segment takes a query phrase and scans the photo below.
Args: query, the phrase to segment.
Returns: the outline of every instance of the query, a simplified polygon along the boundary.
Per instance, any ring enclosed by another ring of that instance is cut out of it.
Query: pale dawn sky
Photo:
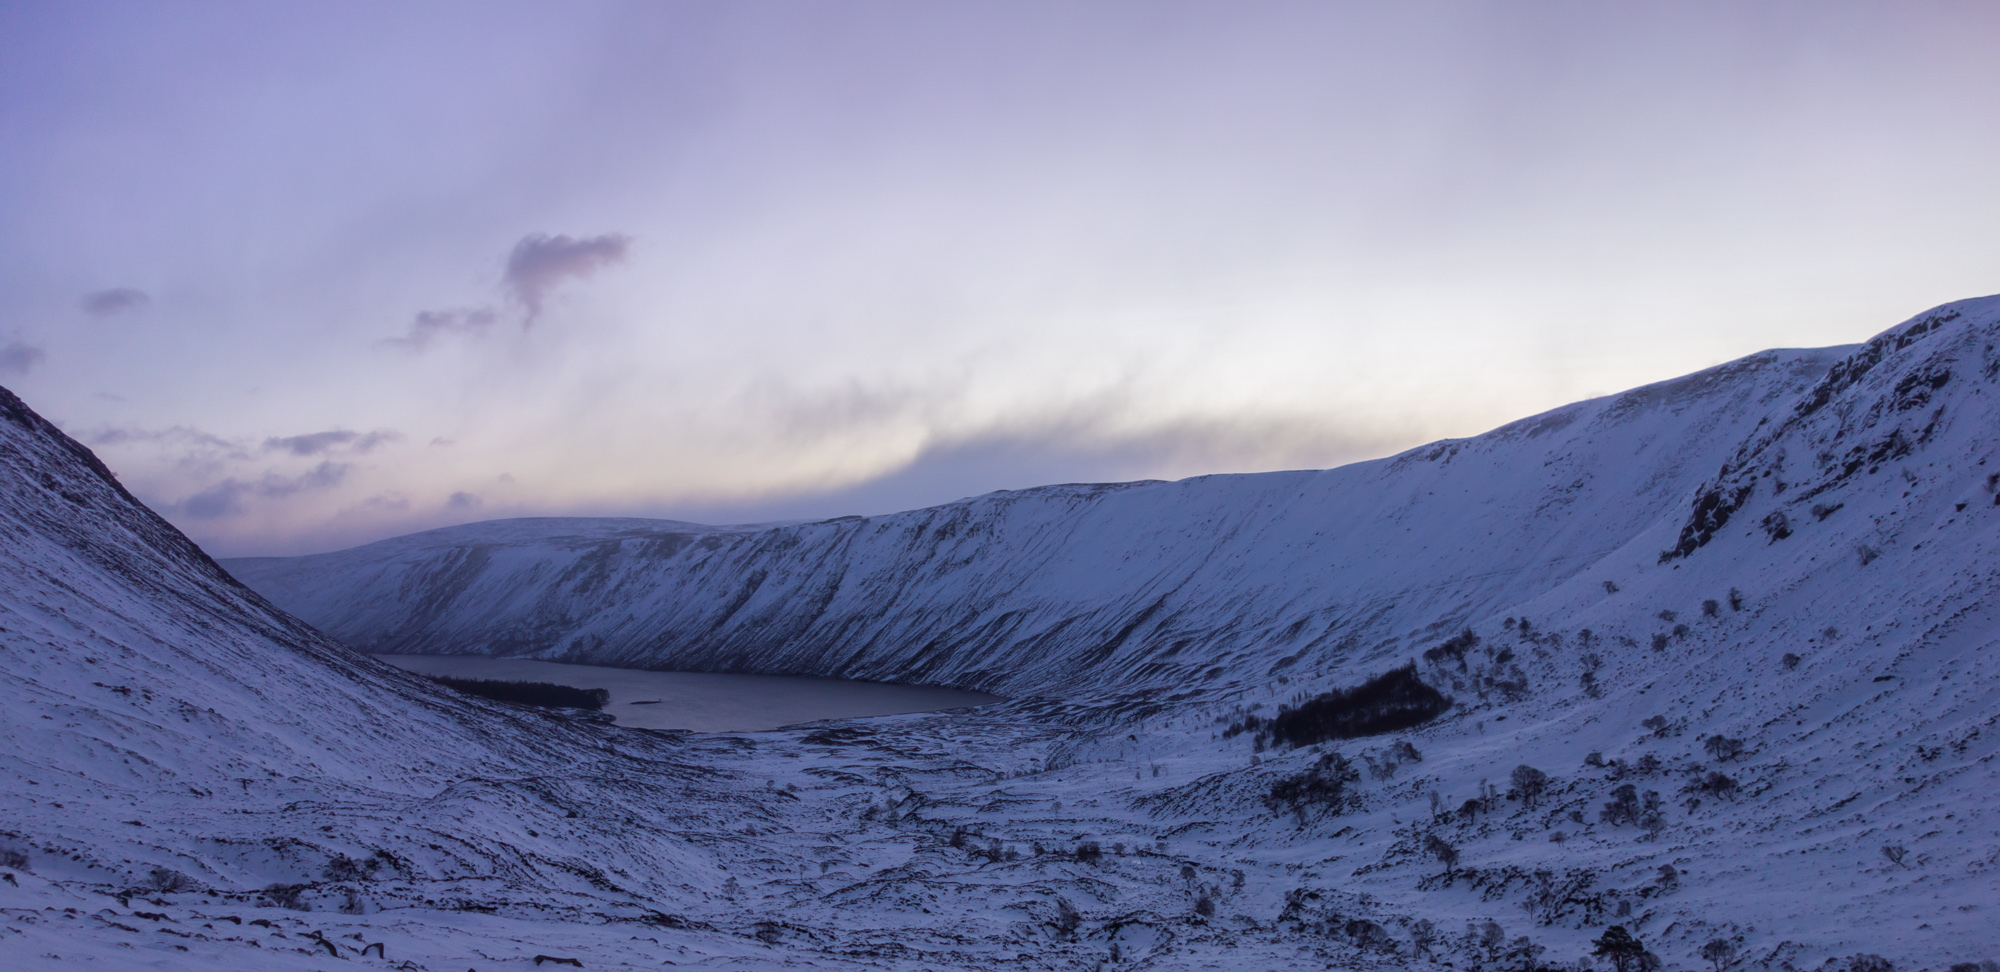
[[[636,515],[724,522],[888,512],[1004,487],[1333,465],[1485,429],[1565,402],[1674,376],[1768,347],[1852,343],[1940,302],[2000,291],[2000,6],[1971,3],[316,3],[26,2],[0,8],[0,381],[98,452],[134,491],[217,555],[307,553],[458,522],[519,515]]]

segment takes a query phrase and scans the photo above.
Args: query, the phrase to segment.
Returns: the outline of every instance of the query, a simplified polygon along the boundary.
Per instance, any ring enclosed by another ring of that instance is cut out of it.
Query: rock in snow
[[[1002,492],[912,513],[781,526],[716,528],[667,521],[540,519],[471,524],[312,557],[228,561],[252,594],[126,493],[94,458],[11,396],[0,398],[0,657],[7,662],[0,780],[0,955],[9,967],[303,967],[327,960],[484,969],[558,956],[584,963],[757,968],[1580,967],[1614,924],[1672,967],[1866,968],[1879,955],[1906,972],[2000,958],[2000,669],[2000,298],[1938,307],[1860,346],[1766,354],[1378,461],[1327,470]],[[742,736],[625,731],[458,697],[354,654],[284,611],[363,651],[500,653],[611,665],[909,680],[996,690],[1018,700],[972,712],[892,717]],[[1417,728],[1287,750],[1254,730],[1280,708],[1412,662],[1454,705]]]

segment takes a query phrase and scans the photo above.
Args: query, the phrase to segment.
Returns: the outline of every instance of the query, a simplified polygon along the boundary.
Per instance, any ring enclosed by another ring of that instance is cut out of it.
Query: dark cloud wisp
[[[632,239],[621,232],[582,238],[537,233],[525,237],[516,244],[507,260],[503,281],[510,296],[524,308],[529,324],[539,316],[545,297],[564,280],[587,278],[603,267],[623,262]]]
[[[441,337],[453,335],[480,335],[498,321],[498,313],[490,307],[433,311],[421,311],[414,317],[406,336],[387,339],[384,343],[414,350],[422,350]]]
[[[46,351],[39,347],[27,344],[17,339],[0,348],[0,373],[15,376],[25,376],[47,358]]]
[[[226,479],[171,505],[170,509],[195,519],[211,520],[244,512],[243,499],[251,495],[268,498],[283,498],[305,491],[325,489],[339,485],[345,478],[350,468],[347,464],[323,461],[314,468],[296,476],[285,476],[271,471],[256,481],[246,481],[234,478]]]
[[[141,308],[150,303],[150,298],[145,292],[131,288],[113,288],[91,292],[80,299],[80,307],[87,313],[96,317],[107,317]]]
[[[354,454],[365,454],[385,443],[401,439],[401,434],[390,430],[381,430],[365,433],[337,429],[322,432],[282,437],[267,438],[262,445],[265,451],[281,451],[297,456],[314,456],[342,447]]]

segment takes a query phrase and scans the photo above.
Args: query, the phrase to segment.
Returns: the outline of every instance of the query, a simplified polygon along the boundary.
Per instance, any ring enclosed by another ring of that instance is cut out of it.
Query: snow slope
[[[434,532],[313,559],[234,566],[275,600],[363,648],[528,650],[574,660],[943,680],[1041,696],[968,713],[892,717],[741,736],[677,736],[594,727],[443,697],[330,644],[234,585],[114,485],[87,454],[10,399],[0,431],[0,638],[7,669],[0,836],[27,859],[0,883],[0,955],[12,967],[294,967],[323,958],[428,969],[528,967],[539,953],[605,966],[1035,969],[1592,967],[1588,943],[1613,922],[1630,928],[1672,969],[1709,968],[1703,946],[1726,942],[1730,970],[1847,970],[1856,955],[1882,955],[1904,972],[2000,958],[2000,498],[2000,299],[1946,304],[1857,347],[1760,355],[1686,379],[1569,407],[1485,435],[1338,470],[1000,494],[900,516],[754,529],[542,521]],[[1441,719],[1407,731],[1296,750],[1268,749],[1228,725],[1329,687],[1348,685],[1429,651],[1418,671],[1456,699]],[[1359,769],[1337,800],[1287,805],[1273,789],[1336,751]],[[1626,785],[1658,806],[1647,826],[1601,813]],[[211,887],[116,898],[169,866]],[[1509,780],[1522,764],[1550,778],[1533,805]],[[1468,627],[1479,640],[1457,655],[1434,651]],[[1450,873],[1425,848],[1436,840],[1458,853]]]
[[[1057,486],[989,495],[910,513],[748,530],[629,520],[498,521],[448,528],[318,556],[228,561],[236,576],[328,633],[365,651],[518,655],[630,667],[823,675],[955,685],[1009,694],[1066,693],[1081,685],[1186,688],[1261,677],[1282,664],[1317,665],[1406,651],[1413,639],[1532,598],[1592,565],[1686,505],[1688,496],[1772,410],[1805,391],[1844,350],[1765,352],[1693,376],[1555,410],[1472,439],[1441,442],[1391,458],[1324,471],[1212,476],[1171,483]]]

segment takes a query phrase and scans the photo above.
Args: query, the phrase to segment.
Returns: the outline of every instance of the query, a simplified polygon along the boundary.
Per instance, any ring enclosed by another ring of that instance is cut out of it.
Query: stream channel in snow
[[[665,672],[467,655],[382,655],[377,659],[415,673],[473,679],[545,682],[610,692],[612,698],[604,710],[622,727],[705,732],[761,731],[818,720],[856,718],[971,707],[1003,700],[998,695],[955,689],[811,677]]]

